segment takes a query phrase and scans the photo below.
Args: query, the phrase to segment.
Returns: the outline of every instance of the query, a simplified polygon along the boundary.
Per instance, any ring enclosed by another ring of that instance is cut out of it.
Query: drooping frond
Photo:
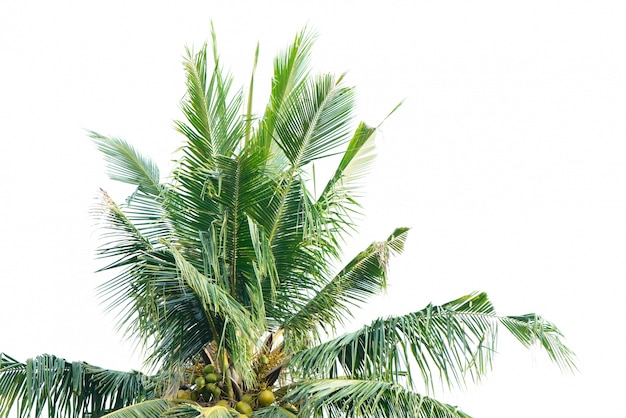
[[[103,270],[116,269],[116,276],[99,287],[99,292],[109,310],[116,313],[118,320],[118,329],[122,330],[127,337],[133,337],[145,348],[150,347],[154,350],[150,357],[153,364],[158,364],[183,361],[198,353],[213,337],[212,333],[199,301],[190,289],[181,285],[176,264],[173,257],[158,240],[161,236],[147,238],[114,202],[105,194],[102,211],[107,221],[108,232],[104,236],[105,242],[99,249],[99,256],[114,259]]]
[[[248,218],[248,224],[249,234],[254,253],[254,258],[251,262],[253,272],[247,277],[248,291],[251,309],[255,311],[255,314],[260,315],[266,320],[266,324],[269,328],[273,328],[277,324],[268,324],[268,319],[270,323],[275,319],[273,314],[268,316],[267,309],[275,305],[276,300],[277,288],[280,282],[273,253],[266,236],[260,227],[254,222],[252,218]]]
[[[140,329],[138,312],[145,314],[151,312],[151,300],[136,299],[137,293],[133,284],[139,275],[144,271],[143,266],[145,254],[151,253],[156,250],[152,242],[144,236],[107,194],[103,190],[103,201],[96,209],[97,213],[107,222],[107,232],[101,235],[104,242],[97,250],[97,255],[101,258],[114,259],[101,270],[117,269],[117,274],[114,278],[99,286],[98,290],[109,311],[116,311],[118,318],[118,329],[126,328],[125,332],[130,335],[136,329]],[[153,328],[144,331],[143,334],[152,335]],[[146,324],[145,318],[141,318],[141,323]],[[144,305],[141,309],[137,309],[139,305]]]
[[[334,325],[343,323],[346,318],[351,316],[351,309],[360,306],[371,297],[380,293],[386,286],[388,262],[390,255],[401,253],[408,233],[408,228],[398,228],[384,241],[371,244],[368,248],[360,253],[341,270],[331,281],[321,288],[317,292],[306,304],[283,324],[291,345],[300,346],[296,342],[304,335],[308,336],[312,333],[315,338],[317,330],[323,329],[328,332],[334,329]]]
[[[19,417],[38,417],[45,413],[50,418],[66,418],[82,416],[99,417],[110,411],[122,408],[135,403],[154,398],[158,383],[158,379],[144,375],[138,372],[121,372],[104,369],[82,362],[70,362],[52,355],[42,355],[22,363],[0,352],[0,416],[7,416],[12,409],[16,410]]]
[[[280,406],[273,405],[255,412],[254,417],[257,418],[297,418],[298,416],[294,413],[285,408]]]
[[[415,382],[413,368],[417,367],[424,382],[433,387],[435,377],[449,384],[463,385],[467,376],[477,381],[490,367],[495,348],[498,322],[511,323],[511,317],[498,317],[486,295],[479,293],[466,296],[440,306],[429,305],[423,310],[403,316],[377,320],[355,332],[344,335],[297,354],[291,362],[294,367],[306,376],[339,376],[393,379],[413,386]],[[541,328],[527,322],[525,332],[523,322],[518,321],[518,333],[525,335],[532,330],[534,341],[545,339],[552,341],[551,349],[567,362],[571,362],[571,353],[564,345],[555,331],[548,327]]]
[[[283,399],[294,404],[298,404],[300,408],[299,416],[323,417],[327,416],[351,418],[364,417],[411,418],[469,418],[469,416],[453,406],[442,403],[433,399],[408,390],[397,383],[388,381],[337,378],[333,379],[319,379],[302,381],[294,385],[292,389],[287,392]]]
[[[173,404],[165,399],[153,399],[130,405],[126,407],[109,413],[102,418],[146,418],[163,416],[166,412],[172,408]]]
[[[230,409],[230,408],[218,405],[205,407],[194,403],[181,403],[170,409],[163,415],[164,417],[187,418],[233,418],[234,414],[234,410]]]
[[[562,340],[563,334],[554,324],[546,320],[537,314],[532,313],[518,316],[507,316],[500,318],[500,321],[524,346],[529,348],[538,345],[546,351],[551,360],[555,362],[564,371],[573,371],[577,369],[574,359],[575,355],[570,349],[563,344]]]
[[[144,299],[140,296],[148,296],[137,291],[142,288],[136,286],[139,277],[145,277],[146,254],[154,253],[157,249],[152,241],[145,237],[104,191],[103,194],[103,202],[97,209],[107,222],[107,232],[101,235],[105,242],[97,249],[97,255],[102,258],[113,258],[112,262],[101,270],[117,269],[117,275],[112,279],[99,287],[99,294],[108,305],[108,310],[116,312],[119,318],[118,329],[125,329],[126,334],[131,335],[135,331],[143,329],[138,336],[144,338],[152,335],[154,327],[144,327],[150,322],[146,319],[151,317],[154,312],[152,299]]]

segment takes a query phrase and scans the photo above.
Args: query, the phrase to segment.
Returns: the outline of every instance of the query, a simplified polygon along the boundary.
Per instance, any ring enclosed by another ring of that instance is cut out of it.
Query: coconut
[[[205,378],[200,376],[195,379],[195,383],[198,389],[202,389],[205,386],[206,382]]]
[[[241,414],[250,415],[252,415],[253,411],[251,406],[247,403],[242,401],[237,402],[235,410]]]
[[[273,393],[269,390],[265,389],[259,393],[257,398],[258,400],[261,405],[267,406],[271,404],[275,401],[275,397]]]
[[[213,373],[209,373],[204,378],[206,382],[213,383],[219,381],[219,377],[217,374]]]

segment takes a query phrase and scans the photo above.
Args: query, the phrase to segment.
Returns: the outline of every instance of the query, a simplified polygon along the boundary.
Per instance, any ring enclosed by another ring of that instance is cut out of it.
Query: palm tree
[[[574,369],[573,355],[555,326],[537,315],[498,316],[485,293],[473,293],[439,306],[432,305],[403,316],[379,319],[353,332],[337,336],[336,328],[351,319],[351,313],[386,287],[388,258],[402,251],[408,228],[397,228],[384,241],[373,243],[346,264],[340,264],[342,242],[355,229],[354,216],[358,211],[359,185],[374,157],[374,127],[353,123],[354,90],[332,74],[312,75],[307,64],[314,36],[305,29],[275,60],[269,103],[260,117],[252,113],[253,71],[248,94],[232,88],[232,78],[222,70],[213,35],[212,51],[205,45],[197,52],[188,50],[184,63],[188,90],[181,107],[186,119],[175,124],[186,139],[169,181],[162,181],[157,165],[122,139],[90,133],[106,161],[111,179],[134,185],[136,191],[120,206],[104,192],[97,212],[105,221],[104,242],[97,252],[116,275],[100,287],[100,294],[117,317],[124,335],[135,338],[146,354],[146,373],[112,371],[81,362],[71,362],[46,354],[23,362],[0,354],[0,417],[15,409],[20,417],[46,414],[50,417],[234,417],[468,417],[458,409],[425,395],[439,382],[455,385],[481,378],[490,367],[499,325],[504,327],[525,346],[540,345],[562,369]],[[315,162],[333,155],[340,163],[320,192],[313,187]]]

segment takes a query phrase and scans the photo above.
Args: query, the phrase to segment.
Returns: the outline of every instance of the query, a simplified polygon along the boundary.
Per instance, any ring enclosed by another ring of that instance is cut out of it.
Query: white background
[[[401,99],[406,102],[384,125],[378,137],[379,160],[367,183],[363,229],[346,248],[347,257],[401,225],[413,227],[405,253],[393,261],[388,293],[357,314],[352,329],[379,316],[419,310],[429,302],[442,303],[475,290],[487,291],[500,314],[540,313],[560,327],[578,356],[579,374],[563,374],[538,350],[523,350],[503,333],[493,371],[483,382],[463,390],[438,390],[435,395],[481,418],[623,416],[624,362],[623,285],[626,269],[626,81],[626,3],[619,1],[334,1],[178,2],[118,1],[95,2],[67,1],[2,1],[0,11],[0,350],[21,360],[46,352],[111,368],[140,368],[140,359],[114,330],[114,317],[105,315],[95,296],[95,287],[108,276],[93,273],[101,264],[93,259],[99,230],[88,213],[103,186],[120,202],[130,191],[107,180],[100,156],[87,138],[85,128],[125,138],[159,162],[164,175],[181,137],[172,128],[185,87],[181,61],[185,45],[198,46],[210,37],[209,21],[214,20],[224,64],[235,74],[237,86],[248,82],[256,41],[261,42],[256,109],[261,109],[267,94],[272,57],[307,23],[320,34],[312,59],[316,69],[338,73],[348,71],[347,82],[358,87],[358,117],[375,126]]]

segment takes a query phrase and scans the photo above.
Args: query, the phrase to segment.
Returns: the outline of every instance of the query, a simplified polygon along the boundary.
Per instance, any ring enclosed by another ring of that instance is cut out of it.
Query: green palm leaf
[[[6,416],[15,406],[19,417],[33,416],[38,417],[45,413],[50,418],[76,417],[80,413],[95,417],[103,416],[108,411],[153,398],[155,394],[157,379],[135,372],[121,372],[104,369],[82,362],[70,362],[52,355],[42,355],[22,363],[0,352],[0,416]]]
[[[449,384],[463,384],[467,376],[477,381],[490,367],[495,348],[498,323],[512,324],[511,317],[497,317],[490,302],[484,292],[466,296],[440,306],[430,305],[423,310],[403,316],[377,320],[355,332],[344,335],[299,353],[291,360],[292,366],[307,376],[345,375],[349,377],[373,377],[406,382],[411,386],[415,385],[412,369],[417,366],[424,382],[432,387],[436,376]],[[533,322],[516,321],[517,333],[526,337],[526,342],[546,340],[551,342],[549,353],[551,357],[561,358],[565,364],[573,364],[572,355],[552,327],[539,327]]]
[[[221,287],[214,281],[203,275],[190,263],[181,254],[173,245],[166,243],[173,255],[182,281],[186,284],[201,301],[204,311],[208,313],[227,317],[240,324],[242,335],[248,338],[254,338],[259,335],[254,331],[255,327],[250,317],[249,312],[234,299]]]
[[[327,156],[339,146],[347,142],[351,126],[352,111],[354,104],[354,96],[353,89],[340,86],[341,79],[336,79],[330,75],[322,75],[308,82],[294,95],[286,102],[284,110],[279,115],[276,126],[276,141],[292,164],[292,169],[298,169],[315,160]]]
[[[110,178],[114,180],[138,186],[141,191],[152,194],[158,194],[160,190],[160,176],[158,167],[152,160],[138,152],[135,148],[122,139],[106,137],[90,130],[90,136],[104,155]]]
[[[275,406],[274,405],[264,408],[256,412],[253,416],[256,418],[297,418],[297,415],[284,408],[280,406]]]
[[[110,232],[104,235],[108,240],[99,250],[99,256],[115,258],[113,262],[103,268],[102,270],[115,269],[119,272],[114,278],[99,287],[99,294],[108,305],[108,310],[116,313],[118,320],[118,327],[127,337],[134,336],[145,347],[155,347],[149,359],[152,364],[177,364],[192,357],[208,342],[214,337],[200,302],[193,293],[181,286],[177,267],[174,257],[165,248],[164,244],[145,237],[117,205],[115,205],[105,193],[103,210]]]
[[[188,49],[184,65],[187,75],[187,87],[188,95],[181,107],[190,125],[177,121],[177,127],[189,140],[189,146],[184,149],[188,158],[192,161],[201,163],[219,155],[230,156],[244,135],[244,127],[241,113],[243,102],[242,90],[231,96],[230,91],[232,83],[232,78],[221,70],[219,59],[216,48],[216,38],[215,33],[212,29],[213,43],[213,68],[209,68],[207,56],[207,44],[203,46],[197,54]],[[207,71],[212,75],[207,81]]]
[[[321,226],[319,234],[323,236],[347,232],[354,228],[352,217],[358,207],[358,190],[361,185],[360,180],[367,174],[375,156],[374,137],[375,129],[361,123],[357,128],[335,172],[326,185],[315,205],[317,210],[325,215],[320,217],[326,221],[325,225]],[[331,241],[328,245],[337,246],[337,242],[328,237]],[[324,233],[326,231],[332,234]]]
[[[300,185],[303,184],[298,174],[302,167],[315,160],[327,156],[339,146],[346,142],[350,126],[350,117],[353,105],[353,93],[351,89],[341,87],[333,77],[326,75],[307,82],[289,100],[283,107],[276,121],[276,135],[275,140],[291,163],[289,170],[277,185],[276,197],[273,201],[273,220],[267,226],[269,241],[274,245],[283,238],[298,239],[294,231],[301,232],[293,226],[303,225],[309,213],[300,213],[309,196],[302,196]],[[280,253],[279,248],[274,253]]]
[[[154,399],[127,406],[107,414],[102,418],[150,418],[163,416],[165,412],[169,410],[172,406],[172,404],[166,400],[162,399]]]
[[[338,378],[336,379],[319,379],[300,382],[287,392],[283,399],[300,406],[299,416],[306,416],[319,417],[325,416],[340,417],[367,417],[412,418],[470,418],[457,408],[407,390],[399,384],[386,381],[349,379]]]
[[[329,326],[333,328],[325,331],[333,331],[336,324],[342,324],[347,317],[351,317],[351,309],[359,306],[372,296],[379,294],[386,285],[388,260],[391,254],[401,252],[408,233],[408,228],[399,228],[392,233],[385,242],[374,243],[360,253],[351,261],[329,282],[317,291],[315,295],[298,311],[286,321],[283,325],[290,338],[289,343],[293,344],[304,336]]]
[[[565,371],[572,371],[577,369],[574,360],[574,353],[562,343],[563,334],[554,324],[546,320],[537,314],[532,313],[530,314],[515,316],[507,316],[500,318],[500,322],[526,347],[531,347],[535,345],[541,346],[547,353],[552,361],[558,364],[561,369]]]
[[[276,119],[283,109],[286,103],[286,99],[292,95],[293,91],[297,91],[308,75],[310,71],[308,65],[315,34],[305,29],[298,33],[289,47],[275,58],[271,92],[268,104],[263,117],[260,123],[258,135],[261,147],[269,151],[274,144]]]
[[[221,406],[213,406],[205,407],[192,403],[182,403],[167,411],[164,415],[168,417],[185,418],[233,418],[234,414],[233,410],[229,408]]]

